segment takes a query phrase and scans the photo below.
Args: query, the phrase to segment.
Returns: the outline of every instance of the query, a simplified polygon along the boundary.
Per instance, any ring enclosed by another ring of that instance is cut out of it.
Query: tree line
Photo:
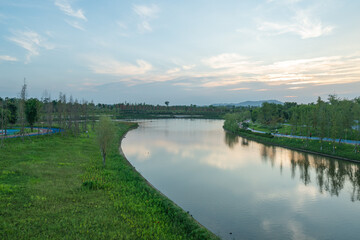
[[[283,104],[267,103],[263,103],[261,107],[249,107],[236,114],[227,114],[225,118],[226,120],[226,125],[228,129],[236,129],[240,123],[245,129],[249,126],[248,122],[260,124],[271,130],[280,129],[286,129],[285,134],[305,136],[307,140],[312,137],[315,136],[320,138],[321,146],[325,138],[331,138],[333,142],[337,141],[340,143],[344,139],[360,140],[360,97],[350,100],[346,99],[342,99],[335,95],[329,95],[328,99],[324,100],[319,97],[316,102],[305,104],[298,104],[294,102],[287,102]],[[332,145],[335,149],[335,144]]]
[[[88,124],[91,123],[92,128],[95,128],[95,122],[96,116],[95,109],[95,105],[84,100],[79,101],[71,96],[68,98],[64,93],[59,93],[58,99],[52,99],[50,94],[45,91],[41,99],[33,98],[27,98],[27,85],[24,84],[20,93],[20,97],[16,98],[0,98],[0,114],[1,128],[3,131],[3,135],[7,135],[7,128],[15,126],[20,127],[20,133],[23,137],[25,134],[25,126],[29,126],[32,132],[35,125],[40,128],[46,129],[46,131],[50,131],[52,127],[62,128],[62,133],[66,132],[78,135],[82,132],[87,132]]]
[[[95,122],[101,115],[105,114],[117,119],[146,118],[173,117],[177,115],[187,115],[191,117],[210,118],[221,118],[225,114],[239,111],[239,108],[220,107],[210,106],[199,106],[192,104],[188,106],[184,105],[178,105],[170,106],[170,101],[165,101],[165,105],[154,105],[143,103],[126,103],[107,104],[99,103],[95,105],[92,101],[79,100],[60,92],[58,97],[54,99],[46,90],[40,99],[34,98],[27,98],[27,85],[24,83],[18,98],[0,98],[0,128],[5,130],[2,135],[7,135],[7,128],[15,126],[20,127],[20,134],[23,136],[26,130],[25,125],[30,127],[32,132],[35,126],[51,130],[50,129],[55,126],[60,128],[65,132],[71,133],[76,135],[87,130],[88,122],[94,128]]]

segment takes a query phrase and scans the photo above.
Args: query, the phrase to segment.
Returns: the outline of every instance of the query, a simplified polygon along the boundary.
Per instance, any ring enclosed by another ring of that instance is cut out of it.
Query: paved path
[[[273,136],[280,137],[296,138],[299,139],[306,139],[309,138],[305,136],[289,135],[281,134],[277,134],[271,133]],[[341,139],[341,143],[351,144],[353,145],[360,144],[360,141],[352,140],[347,140]],[[265,133],[267,132],[255,130],[250,128],[247,129],[250,130],[253,132],[261,133]],[[330,142],[334,140],[330,138],[329,138],[323,138],[323,141],[327,141]],[[318,137],[312,137],[308,139],[315,140],[320,140],[320,138]],[[336,142],[339,142],[339,139],[336,139]]]
[[[57,133],[62,131],[62,129],[56,128],[32,128],[38,132],[24,134],[24,136],[32,136],[45,135],[50,134]],[[19,134],[13,134],[15,135],[1,136],[0,134],[0,138],[13,138],[20,137],[23,135]],[[29,129],[28,127],[27,129]]]

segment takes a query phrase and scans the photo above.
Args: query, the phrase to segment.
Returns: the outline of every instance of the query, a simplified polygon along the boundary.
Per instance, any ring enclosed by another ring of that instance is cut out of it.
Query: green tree
[[[106,160],[107,150],[109,147],[115,136],[115,131],[116,129],[114,124],[110,118],[106,116],[102,116],[99,121],[96,127],[96,139],[99,145],[101,152],[103,160],[103,167],[105,167]]]
[[[352,132],[352,128],[354,124],[354,102],[349,100],[344,99],[338,103],[340,104],[339,108],[342,110],[341,113],[341,117],[340,122],[341,120],[340,127],[341,127],[339,143],[340,143],[341,139],[342,138],[347,139],[348,135],[348,134]]]
[[[9,116],[9,123],[11,124],[15,124],[17,120],[18,115],[17,114],[17,110],[18,110],[17,106],[16,101],[13,97],[12,99],[8,99],[7,104],[7,109],[10,111]]]
[[[20,94],[19,107],[19,118],[21,129],[20,128],[20,133],[22,137],[23,142],[24,141],[25,127],[25,106],[27,94],[26,90],[27,86],[24,78],[24,83],[21,90]]]
[[[329,97],[328,99],[330,103],[329,110],[330,122],[329,120],[330,125],[329,130],[330,128],[330,135],[333,140],[333,151],[335,154],[335,142],[338,137],[340,138],[339,135],[340,132],[342,127],[340,124],[341,124],[341,110],[339,104],[339,100],[336,95],[329,95]]]
[[[283,111],[282,115],[283,115],[285,121],[290,121],[290,120],[292,116],[292,109],[297,106],[297,103],[295,102],[285,102],[283,107]]]
[[[1,123],[0,128],[2,132],[2,135],[5,136],[7,135],[7,125],[9,118],[10,112],[6,107],[6,100],[1,99],[0,102],[0,121]],[[5,137],[1,137],[1,146],[3,146],[4,138]]]
[[[318,97],[317,104],[316,103],[317,121],[317,127],[318,135],[320,139],[321,147],[320,145],[320,150],[324,149],[323,148],[323,138],[325,138],[328,124],[327,125],[328,119],[327,106],[325,102],[320,99],[322,98]]]
[[[291,133],[289,134],[293,135],[296,135],[297,133],[297,131],[299,126],[300,116],[299,118],[300,113],[299,106],[296,106],[292,108],[292,113],[290,121],[291,125]]]
[[[264,102],[261,107],[259,113],[259,118],[260,122],[266,125],[275,126],[277,123],[282,121],[281,112],[281,110],[282,106],[277,104],[273,103]]]
[[[232,113],[234,114],[229,113],[225,115],[224,128],[232,132],[236,132],[239,128],[239,122],[240,122],[242,117],[241,116],[240,114]]]
[[[31,128],[31,131],[33,131],[33,127],[34,123],[38,120],[39,116],[39,101],[35,98],[30,98],[32,99],[28,99],[25,104],[25,113],[26,119],[29,124]]]

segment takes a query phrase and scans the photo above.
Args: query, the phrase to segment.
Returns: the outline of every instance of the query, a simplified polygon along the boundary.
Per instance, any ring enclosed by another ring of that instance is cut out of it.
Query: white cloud
[[[178,67],[177,67],[167,70],[166,73],[171,75],[177,73],[181,73],[182,70],[190,70],[196,66],[194,65],[183,65]]]
[[[226,53],[222,54],[205,59],[202,60],[202,62],[212,68],[217,69],[224,68],[228,68],[237,67],[244,64],[244,65],[248,63],[247,58],[244,57],[234,53]]]
[[[6,55],[0,55],[0,61],[18,61],[18,59],[17,58]]]
[[[227,89],[227,91],[239,91],[244,90],[248,90],[251,88],[241,87],[243,88],[239,88]]]
[[[185,70],[189,70],[192,69],[197,65],[193,64],[191,65],[184,65],[181,67]]]
[[[144,20],[143,22],[142,20],[142,22],[138,24],[138,27],[141,32],[150,32],[152,31],[152,27],[150,26],[149,22]]]
[[[55,5],[63,12],[67,15],[73,17],[81,19],[85,21],[87,21],[87,18],[86,18],[82,9],[74,10],[70,4],[67,0],[55,0]]]
[[[118,21],[115,23],[122,29],[127,29],[128,27],[127,26],[124,22]]]
[[[216,87],[221,87],[225,86],[234,85],[245,82],[249,82],[249,79],[248,79],[241,77],[231,77],[223,78],[219,77],[221,78],[210,78],[209,80],[202,84],[200,85],[203,87],[211,88]]]
[[[116,24],[118,27],[118,29],[116,29],[118,33],[119,34],[124,37],[128,37],[130,35],[127,33],[128,27],[129,26],[125,23],[121,21],[117,21]]]
[[[65,20],[69,25],[75,28],[80,30],[85,31],[85,30],[82,25],[78,22],[77,21],[73,21]]]
[[[207,66],[211,68],[205,72],[196,74],[196,77],[210,79],[201,85],[204,87],[218,87],[231,85],[235,85],[246,82],[253,82],[263,83],[267,85],[300,85],[289,89],[300,89],[301,85],[319,85],[342,84],[356,82],[360,81],[360,55],[340,56],[332,56],[312,58],[280,61],[267,64],[244,57],[237,54],[232,54],[226,53],[204,59],[201,61]]]
[[[8,38],[11,41],[15,43],[21,47],[27,50],[26,60],[26,64],[30,62],[32,56],[36,56],[40,54],[40,49],[43,48],[49,50],[54,48],[53,46],[47,43],[46,39],[45,39],[37,33],[33,31],[29,30],[25,31],[18,31],[14,32],[13,36]]]
[[[140,32],[151,32],[152,30],[152,26],[151,28],[150,22],[152,19],[157,18],[157,14],[158,14],[160,10],[158,6],[154,4],[150,5],[134,5],[133,9],[136,14],[140,17],[141,21],[138,25],[138,28]]]
[[[265,21],[261,22],[258,26],[258,30],[263,31],[269,32],[273,34],[278,35],[288,33],[292,33],[298,35],[303,39],[315,38],[329,34],[333,31],[334,27],[329,25],[324,26],[322,22],[311,15],[309,11],[300,10],[296,10],[295,15],[290,22],[282,23],[278,23],[269,21]]]
[[[151,5],[134,5],[133,10],[134,8],[135,13],[136,13],[141,17],[145,19],[151,19],[156,17],[159,11],[159,7],[157,5],[153,4]]]
[[[129,76],[121,80],[135,85],[142,83],[175,81],[174,85],[178,86],[202,88],[220,88],[228,87],[224,91],[235,91],[250,90],[258,92],[267,91],[270,89],[276,89],[282,86],[293,91],[307,87],[324,85],[345,84],[360,82],[360,53],[347,56],[328,56],[302,59],[288,60],[266,63],[249,58],[236,53],[225,53],[202,59],[198,71],[184,71],[184,66],[193,66],[175,63],[177,66],[171,69],[166,69],[162,71],[154,70],[152,65],[143,60],[138,60],[137,64],[133,64],[121,62],[111,59],[104,59],[94,58],[91,62],[91,69],[96,73]],[[289,96],[298,94],[288,93]],[[137,74],[136,78],[130,77]]]
[[[168,74],[172,74],[180,72],[182,70],[179,68],[172,68],[174,69],[169,69],[167,72]]]
[[[172,84],[175,86],[184,86],[189,87],[193,86],[193,84],[188,82],[180,82]]]
[[[287,89],[291,90],[295,90],[302,89],[305,87],[291,87]]]
[[[151,70],[152,70],[152,65],[149,63],[143,60],[137,60],[136,63],[138,64],[133,64],[121,62],[118,61],[113,59],[92,58],[90,59],[91,63],[90,67],[95,73],[102,74],[115,75],[119,76],[140,75],[144,74]]]

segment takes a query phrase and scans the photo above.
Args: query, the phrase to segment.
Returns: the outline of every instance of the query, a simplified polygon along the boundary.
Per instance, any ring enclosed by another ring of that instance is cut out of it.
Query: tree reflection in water
[[[360,201],[360,166],[359,164],[333,159],[311,154],[294,151],[272,146],[261,144],[261,148],[260,152],[263,162],[269,162],[273,168],[278,162],[281,175],[283,168],[283,160],[290,161],[291,178],[295,178],[297,170],[299,173],[299,177],[305,186],[312,182],[310,173],[313,168],[315,171],[315,181],[318,187],[320,193],[328,193],[332,196],[338,196],[345,185],[346,181],[350,182],[352,187],[351,196],[351,201]],[[226,132],[225,137],[225,142],[232,150],[241,140],[241,146],[249,147],[253,141],[239,137],[233,134]],[[286,151],[287,156],[282,156],[282,153],[277,153],[277,152]]]
[[[351,197],[351,201],[360,201],[360,169],[359,164],[347,162],[315,155],[289,150],[285,150],[288,151],[288,158],[290,161],[291,177],[294,178],[298,169],[300,177],[305,186],[311,183],[311,177],[310,173],[311,169],[314,169],[316,174],[316,183],[321,194],[326,192],[333,196],[338,196],[345,185],[346,181],[350,182],[352,186]],[[278,147],[262,145],[261,156],[264,161],[269,161],[273,167],[277,159],[281,170],[283,164],[282,157],[276,159],[276,151]]]
[[[249,144],[249,143],[248,139],[244,138],[243,137],[241,142],[242,146],[248,146]]]
[[[262,159],[264,162],[268,162],[266,161],[270,160],[271,166],[274,167],[276,162],[276,147],[274,146],[262,145],[261,153]]]
[[[225,143],[230,147],[228,148],[233,149],[235,145],[239,142],[239,136],[236,135],[228,132],[225,132]]]
[[[237,145],[239,142],[239,138],[241,138],[241,145],[244,146],[248,146],[250,141],[248,139],[244,138],[242,138],[234,134],[227,132],[225,132],[225,139],[224,139],[227,146],[231,149],[233,149],[235,145]]]

